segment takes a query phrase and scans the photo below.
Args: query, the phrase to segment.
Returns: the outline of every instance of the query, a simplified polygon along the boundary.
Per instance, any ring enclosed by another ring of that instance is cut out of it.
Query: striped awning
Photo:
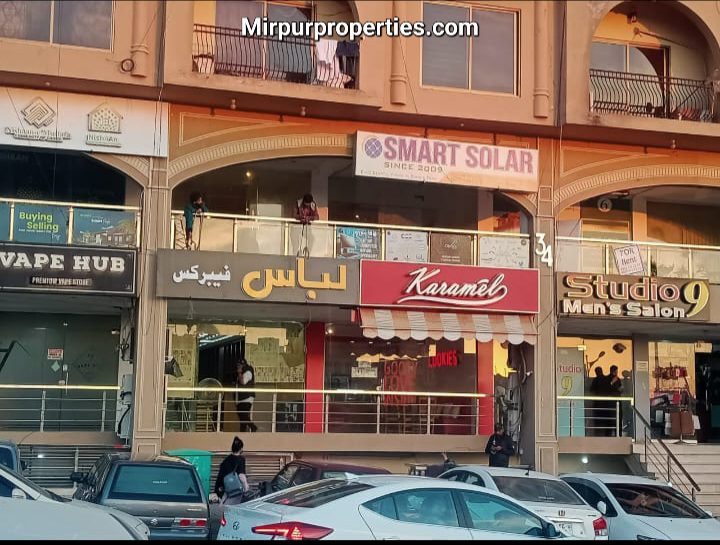
[[[528,343],[534,346],[536,339],[536,328],[531,316],[504,314],[477,314],[397,310],[360,308],[361,322],[364,336],[368,338],[379,338],[387,340],[397,337],[404,340],[410,339],[423,340],[429,338],[436,340],[443,338],[453,341],[460,339],[474,339],[480,342],[488,342],[492,340],[514,344]]]

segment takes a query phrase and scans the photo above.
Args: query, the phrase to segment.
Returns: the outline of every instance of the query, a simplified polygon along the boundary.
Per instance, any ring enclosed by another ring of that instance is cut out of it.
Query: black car
[[[208,521],[209,514],[208,500],[195,467],[181,458],[158,456],[148,461],[132,461],[127,453],[113,453],[101,456],[88,473],[73,473],[70,478],[79,485],[72,498],[119,509],[141,519],[150,528],[150,539],[207,539],[209,534]]]

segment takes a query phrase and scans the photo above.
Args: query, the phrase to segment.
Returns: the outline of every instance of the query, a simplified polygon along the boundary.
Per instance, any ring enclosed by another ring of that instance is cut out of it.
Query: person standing
[[[193,242],[193,233],[194,223],[196,215],[201,215],[208,212],[208,209],[205,203],[203,195],[197,191],[191,194],[189,202],[186,205],[184,209],[185,228],[186,240],[186,249],[190,249]]]
[[[225,505],[235,505],[241,503],[244,492],[249,490],[246,472],[246,460],[242,453],[244,446],[243,442],[239,437],[235,436],[231,446],[231,452],[223,461],[220,466],[216,480],[214,492],[220,499],[221,503]]]
[[[509,463],[509,457],[515,454],[514,446],[511,438],[505,434],[505,430],[502,423],[496,423],[494,429],[494,434],[490,436],[484,452],[489,454],[489,465],[492,467],[508,467]]]
[[[591,436],[605,436],[605,429],[607,402],[595,399],[589,402],[591,410],[591,415],[589,419]],[[609,391],[609,377],[605,375],[601,366],[595,367],[595,378],[593,378],[590,387],[591,396],[598,397],[607,396]]]
[[[608,397],[621,397],[623,392],[623,384],[618,372],[618,365],[611,365],[608,386]],[[613,400],[608,402],[608,408],[612,414],[612,421],[611,419],[612,429],[608,430],[607,436],[617,436],[618,417],[620,417],[620,423],[622,423],[622,407],[619,400]]]
[[[312,195],[308,193],[303,196],[303,198],[297,201],[296,212],[296,220],[302,224],[301,234],[297,253],[298,257],[309,257],[309,225],[314,221],[319,220],[319,214],[317,206]]]
[[[256,432],[258,427],[252,422],[251,414],[255,396],[254,387],[255,389],[255,376],[254,369],[244,358],[239,361],[237,368],[236,393],[236,406],[241,432],[245,431]]]

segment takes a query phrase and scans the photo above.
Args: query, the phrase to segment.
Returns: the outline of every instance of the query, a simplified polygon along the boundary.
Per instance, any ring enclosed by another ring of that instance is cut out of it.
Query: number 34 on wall
[[[545,242],[545,233],[536,233],[535,237],[537,241],[535,251],[536,255],[540,256],[540,261],[545,264],[549,267],[553,267],[553,252],[552,245]]]

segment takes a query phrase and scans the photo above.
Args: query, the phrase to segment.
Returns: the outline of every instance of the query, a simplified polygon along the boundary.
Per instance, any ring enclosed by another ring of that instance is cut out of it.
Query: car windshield
[[[163,502],[205,503],[200,491],[199,484],[195,478],[192,467],[172,466],[166,466],[158,464],[128,464],[118,466],[108,496],[112,499]]]
[[[22,475],[9,468],[4,467],[0,473],[5,472],[11,475],[16,479],[22,482],[25,487],[45,497],[58,502],[70,502],[71,500],[67,498],[64,498],[56,494],[37,485]]]
[[[562,481],[524,477],[500,476],[494,476],[492,477],[500,492],[520,501],[563,504],[568,505],[584,505],[584,502],[572,488],[566,483]]]
[[[14,468],[14,457],[11,450],[0,445],[0,464],[8,468]]]
[[[613,494],[624,511],[630,515],[698,519],[711,518],[708,514],[674,489],[668,486],[622,483],[624,484],[606,484],[609,490]]]
[[[286,505],[296,507],[314,508],[345,497],[374,487],[367,484],[352,481],[332,479],[310,484],[305,486],[297,487],[268,499],[268,503]]]

